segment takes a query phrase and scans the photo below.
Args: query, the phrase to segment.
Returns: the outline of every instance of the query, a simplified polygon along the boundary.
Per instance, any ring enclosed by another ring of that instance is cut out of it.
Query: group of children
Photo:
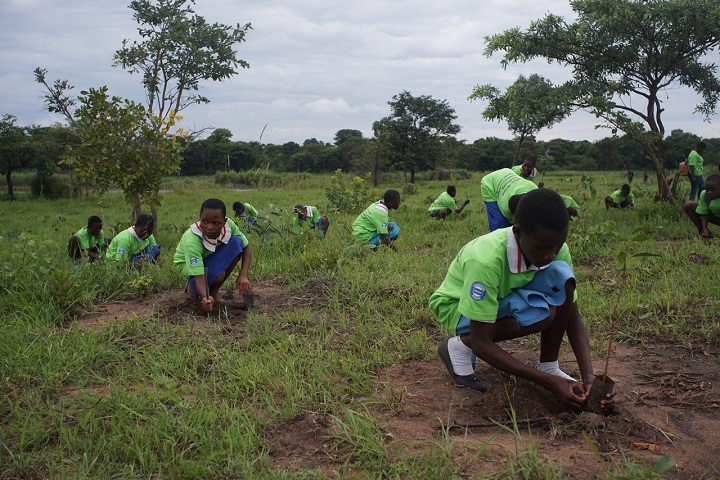
[[[570,219],[580,213],[580,208],[572,198],[535,184],[531,179],[537,175],[534,158],[527,158],[519,168],[498,170],[485,175],[481,181],[481,191],[491,232],[467,242],[450,264],[445,278],[429,299],[428,306],[451,337],[440,342],[438,353],[454,383],[479,391],[486,390],[485,381],[474,372],[476,357],[498,369],[533,382],[549,390],[564,405],[576,408],[584,407],[594,376],[588,338],[577,303],[578,295],[571,257],[566,241]],[[235,286],[240,294],[253,290],[247,276],[253,253],[247,238],[235,222],[227,217],[225,203],[212,197],[201,204],[198,221],[192,224],[183,235],[173,256],[173,265],[187,278],[186,295],[198,298],[203,310],[210,311],[220,302],[219,289],[241,263]],[[68,242],[68,251],[73,258],[79,258],[84,251],[92,262],[105,254],[106,259],[140,266],[145,261],[156,261],[160,249],[152,235],[154,224],[152,217],[142,214],[133,226],[117,235],[108,245],[102,230],[102,221],[94,215]],[[381,199],[368,206],[353,222],[352,235],[359,242],[377,246],[382,244],[394,249],[400,230],[396,223],[389,221],[389,211],[400,207],[401,197],[397,190],[387,190]],[[718,224],[720,217],[720,175],[710,175],[697,200],[685,203],[685,210],[703,237],[709,237],[708,223]],[[500,346],[498,342],[540,333],[540,353],[537,365],[533,368],[518,360]],[[324,237],[330,225],[328,217],[320,214],[315,206],[296,205],[293,209],[293,233],[300,233],[306,227]],[[462,212],[470,200],[457,204],[455,187],[451,185],[428,208],[429,217],[440,219]],[[558,361],[561,344],[566,334],[576,358],[580,378],[576,379],[562,370]],[[629,185],[605,197],[606,208],[632,208],[634,201]],[[232,207],[237,219],[252,225],[258,217],[258,211],[247,203],[235,202]],[[614,407],[614,391],[599,404],[607,412]]]

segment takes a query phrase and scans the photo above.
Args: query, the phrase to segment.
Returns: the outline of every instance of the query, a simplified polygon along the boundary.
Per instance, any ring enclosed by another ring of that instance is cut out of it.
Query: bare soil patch
[[[390,366],[377,373],[374,397],[363,399],[368,411],[382,427],[389,450],[400,456],[411,455],[441,442],[445,430],[451,440],[454,460],[466,474],[495,472],[500,469],[507,458],[521,451],[531,442],[539,442],[538,455],[563,466],[566,478],[585,479],[600,476],[616,462],[622,465],[625,457],[653,465],[664,454],[671,455],[677,463],[667,477],[681,479],[720,478],[720,390],[720,357],[717,350],[692,351],[659,342],[637,346],[618,344],[611,359],[609,375],[617,382],[619,413],[609,416],[570,411],[558,404],[548,392],[526,381],[507,375],[481,363],[477,367],[477,372],[487,380],[488,390],[482,393],[454,386],[440,359],[407,362]],[[315,468],[331,477],[347,460],[350,450],[336,444],[332,417],[313,412],[304,412],[270,432],[268,441],[273,459],[278,468],[303,469]],[[154,316],[178,321],[190,315],[198,325],[210,325],[213,319],[200,309],[196,301],[186,301],[182,290],[154,294],[131,302],[103,305],[79,319],[83,328],[99,328],[109,321]],[[301,291],[289,290],[281,279],[257,282],[254,286],[255,299],[252,311],[259,314],[276,315],[291,309],[311,307],[323,297],[324,284],[313,284]],[[248,313],[242,298],[227,293],[223,307],[230,328],[243,323]],[[540,353],[526,341],[521,339],[503,344],[505,348],[522,361],[534,365]],[[561,356],[561,366],[569,373],[578,376],[572,352],[566,347]],[[520,440],[492,421],[510,423],[513,408],[520,433]],[[605,361],[595,357],[595,370],[600,371]]]
[[[400,455],[409,455],[441,442],[444,428],[452,439],[454,460],[466,474],[495,472],[501,469],[507,458],[520,452],[532,442],[539,442],[538,455],[564,467],[565,478],[586,479],[613,470],[613,463],[624,464],[623,458],[654,465],[663,454],[671,455],[677,463],[667,477],[681,479],[718,478],[718,460],[720,456],[720,393],[717,387],[720,365],[717,352],[706,352],[694,357],[683,350],[660,345],[640,346],[618,345],[611,361],[609,373],[618,385],[618,413],[610,416],[571,411],[556,403],[551,394],[530,382],[510,376],[485,365],[478,365],[477,370],[487,380],[488,390],[484,393],[454,386],[441,360],[407,362],[391,366],[378,374],[375,398],[367,402],[369,410],[383,428],[390,449]],[[272,453],[278,466],[288,468],[318,468],[325,473],[339,468],[345,459],[330,440],[334,430],[332,418],[306,412],[276,429]],[[523,361],[533,365],[539,354],[519,340],[506,343],[505,347]],[[521,439],[493,423],[500,422],[512,426],[511,407],[514,411]],[[560,365],[577,377],[572,352],[564,352]]]

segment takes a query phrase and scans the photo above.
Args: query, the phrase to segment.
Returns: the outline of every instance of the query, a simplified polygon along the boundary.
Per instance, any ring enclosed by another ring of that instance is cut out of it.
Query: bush
[[[429,181],[433,180],[444,181],[450,181],[470,179],[473,173],[466,169],[449,169],[442,167],[438,167],[436,170],[421,172],[416,175],[417,180],[425,180]]]
[[[73,186],[68,177],[52,175],[50,176],[44,176],[37,174],[30,180],[30,189],[32,197],[44,197],[49,199],[68,198],[72,196],[73,192]]]
[[[366,174],[365,179],[354,175],[351,185],[347,185],[341,169],[337,169],[330,181],[330,187],[326,189],[326,193],[331,209],[336,212],[356,213],[360,211],[368,204],[372,201],[372,195],[370,191],[370,173]]]
[[[241,185],[255,187],[282,187],[285,183],[285,178],[280,174],[272,171],[264,170],[253,170],[255,171],[235,172],[237,171],[221,172],[217,172],[215,176],[215,182],[224,186],[229,184],[235,186]]]

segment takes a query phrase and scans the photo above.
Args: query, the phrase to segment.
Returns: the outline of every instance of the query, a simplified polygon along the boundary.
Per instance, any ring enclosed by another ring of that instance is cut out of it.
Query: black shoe
[[[486,391],[486,386],[483,379],[473,373],[473,374],[463,376],[459,375],[454,372],[448,349],[448,340],[444,340],[438,347],[437,351],[439,356],[444,363],[452,379],[455,384],[473,389],[482,392]]]

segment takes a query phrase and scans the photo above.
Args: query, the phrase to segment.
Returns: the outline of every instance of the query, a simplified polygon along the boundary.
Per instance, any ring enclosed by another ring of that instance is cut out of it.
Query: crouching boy
[[[515,376],[527,379],[549,390],[562,404],[580,409],[586,401],[586,393],[594,378],[587,334],[576,302],[575,282],[569,250],[565,243],[569,222],[567,209],[560,195],[550,189],[536,189],[525,194],[517,206],[514,225],[476,238],[464,246],[452,262],[443,282],[430,298],[429,306],[444,328],[453,336],[439,345],[438,353],[455,383],[480,391],[487,389],[484,380],[475,373],[473,354],[491,366]],[[534,368],[518,360],[500,347],[499,342],[539,333],[541,340],[539,363]],[[559,350],[566,333],[579,367],[581,383],[562,371],[558,365]],[[614,392],[601,402],[601,408],[610,409],[614,402]]]
[[[234,222],[226,217],[226,205],[220,200],[213,197],[204,201],[201,207],[199,221],[192,224],[182,237],[176,249],[173,262],[176,268],[189,279],[186,289],[187,294],[199,297],[201,306],[206,311],[212,311],[214,305],[220,301],[219,289],[232,272],[241,260],[241,267],[236,282],[238,293],[243,294],[252,290],[247,276],[252,258],[252,252],[246,237]]]

